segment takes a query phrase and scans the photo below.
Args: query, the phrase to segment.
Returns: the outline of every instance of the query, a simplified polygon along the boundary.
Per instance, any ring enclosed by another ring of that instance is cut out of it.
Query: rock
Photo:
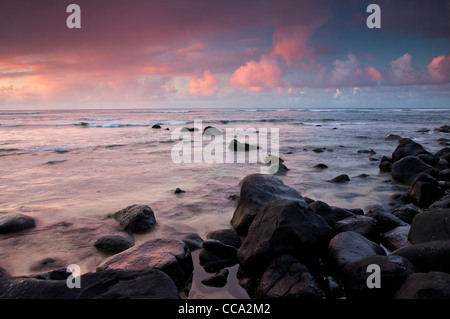
[[[358,150],[357,153],[360,154],[366,154],[375,155],[376,153],[377,152],[372,149],[370,150],[364,149],[360,149],[362,150]]]
[[[450,147],[444,147],[435,153],[434,155],[440,158],[448,161],[449,158],[450,160]]]
[[[280,199],[271,202],[266,205],[255,218],[249,229],[247,236],[238,251],[238,258],[242,271],[250,273],[259,273],[264,270],[275,256],[284,253],[297,257],[303,261],[309,261],[316,258],[326,247],[333,232],[324,219],[316,214],[311,214],[305,206],[297,200]]]
[[[126,232],[137,233],[145,233],[150,231],[156,226],[156,221],[153,210],[149,206],[145,205],[131,205],[115,213],[114,213],[113,217],[119,222]]]
[[[412,263],[406,259],[400,256],[392,256],[370,255],[347,264],[343,269],[343,273],[342,280],[346,297],[353,299],[386,299],[391,298],[409,276],[417,270]],[[369,288],[367,284],[368,277],[371,275],[371,272],[367,272],[368,266],[372,264],[378,265],[381,269],[380,278],[380,288]]]
[[[114,235],[108,235],[99,237],[94,244],[95,247],[102,252],[115,254],[123,251],[133,246],[134,245],[134,241],[133,237],[127,234],[116,234]]]
[[[399,143],[397,147],[392,154],[392,158],[394,163],[408,156],[417,156],[421,154],[431,154],[425,150],[421,145],[408,138],[403,138],[399,140]]]
[[[35,272],[39,272],[48,270],[61,268],[69,265],[67,262],[59,258],[55,257],[47,257],[35,262],[33,262],[30,266],[30,271]]]
[[[191,252],[201,248],[203,243],[203,240],[198,234],[194,233],[190,233],[185,235],[180,239],[184,242]]]
[[[430,153],[425,153],[427,154],[419,154],[417,157],[419,158],[425,163],[433,167],[436,167],[440,160],[440,158]]]
[[[151,127],[154,129],[161,129],[161,126],[157,124],[156,124]]]
[[[18,277],[0,278],[0,299],[126,299],[181,299],[177,288],[169,276],[162,272],[156,269],[148,269],[144,271],[131,271],[119,269],[103,271],[99,273],[87,273],[80,276],[81,288],[77,289],[71,289],[67,287],[66,277],[55,279],[47,280],[28,277]]]
[[[268,164],[272,164],[272,160],[273,161],[280,164],[284,163],[284,160],[281,158],[277,156],[273,155],[269,155],[265,157],[264,163]]]
[[[201,281],[204,285],[214,287],[223,287],[226,285],[229,272],[227,269],[221,269],[215,274]]]
[[[350,179],[347,174],[342,174],[338,176],[337,176],[334,178],[330,180],[327,180],[327,182],[334,183],[342,183],[349,182],[350,180]]]
[[[339,220],[344,218],[339,218],[340,216],[336,214],[335,213],[331,207],[326,203],[321,201],[315,201],[308,205],[309,210],[315,214],[316,214],[324,218],[327,223],[330,227],[333,227],[335,223]]]
[[[428,212],[424,212],[416,215],[412,222],[410,231],[408,237],[412,244],[416,244],[438,240],[450,240],[450,209],[436,209]]]
[[[191,277],[193,269],[193,264],[191,254],[188,248],[181,240],[167,238],[156,238],[148,241],[138,246],[135,246],[120,253],[112,256],[107,259],[97,267],[97,271],[101,271],[109,269],[144,270],[151,268],[159,269],[167,274],[175,283],[179,288],[183,287]]]
[[[426,133],[430,131],[430,130],[426,128],[422,128],[416,131],[417,132],[422,133]]]
[[[384,209],[379,206],[373,207],[375,206],[369,206],[365,215],[373,218],[377,220],[377,225],[379,233],[384,233],[393,229],[400,226],[407,226],[407,224],[397,217],[390,213],[385,212]]]
[[[429,175],[425,173],[420,173],[414,180],[408,190],[408,194],[412,201],[420,207],[425,208],[429,206],[444,195],[442,191],[438,181]]]
[[[203,131],[203,135],[207,135],[208,136],[213,135],[215,136],[222,135],[222,131],[219,129],[212,126],[206,126]]]
[[[313,152],[317,153],[321,153],[325,151],[327,149],[325,148],[316,148],[312,150]]]
[[[7,234],[21,231],[36,227],[34,219],[28,216],[21,214],[8,214],[0,217],[0,234]]]
[[[419,271],[427,272],[432,271],[437,271],[450,272],[450,240],[439,240],[418,244],[405,246],[392,252],[390,255],[399,255],[407,259],[417,267]]]
[[[320,164],[316,164],[313,168],[318,169],[326,169],[329,167],[325,164],[319,163]]]
[[[352,231],[349,231],[340,233],[333,237],[329,243],[328,250],[329,262],[333,272],[339,277],[344,266],[363,257],[374,255],[385,255],[385,251],[380,246],[359,234]]]
[[[247,143],[242,143],[235,139],[234,139],[230,142],[229,147],[229,149],[235,151],[246,151],[255,150],[259,149],[259,146],[251,145]]]
[[[411,224],[413,220],[414,216],[415,216],[420,213],[420,208],[418,207],[414,204],[408,204],[392,211],[392,214],[397,217],[401,220],[409,224]]]
[[[227,245],[217,240],[209,239],[204,241],[199,256],[200,265],[204,267],[205,271],[210,272],[215,272],[222,268],[232,266],[238,263],[237,256],[237,250],[234,246]]]
[[[10,275],[4,268],[0,267],[0,279],[8,277],[10,277]]]
[[[191,128],[185,127],[184,127],[179,131],[182,132],[193,132],[198,131],[200,130],[196,127]]]
[[[409,276],[394,296],[395,299],[450,299],[450,274],[441,272],[431,272],[427,273],[416,273]]]
[[[342,220],[338,221],[334,224],[334,230],[338,233],[348,231],[353,231],[360,234],[365,237],[373,240],[377,239],[378,233],[377,222],[374,218],[366,216],[357,215],[353,215]]]
[[[391,172],[393,164],[391,162],[385,161],[381,161],[379,165],[379,168],[381,172]]]
[[[397,181],[406,185],[410,185],[419,174],[423,172],[428,174],[436,178],[440,175],[438,170],[429,165],[425,163],[419,158],[415,156],[408,156],[399,160],[393,164],[392,169],[392,177]]]
[[[322,299],[323,297],[317,283],[306,266],[305,266],[292,256],[286,255],[281,255],[272,261],[272,262],[262,276],[254,296],[259,299]]]
[[[239,235],[243,235],[247,234],[248,228],[259,211],[264,205],[271,201],[282,198],[296,200],[306,207],[307,206],[302,197],[295,189],[284,184],[280,178],[272,175],[262,174],[253,174],[245,177],[241,183],[241,190],[238,204],[231,220],[231,224]]]
[[[450,133],[450,126],[448,125],[444,125],[438,128],[435,128],[434,131],[448,133]]]
[[[176,188],[174,192],[174,194],[186,193],[185,192],[185,191],[179,188]]]
[[[408,241],[408,234],[410,230],[410,226],[406,226],[400,226],[393,229],[381,235],[381,243],[387,248],[391,250],[395,250],[400,248],[406,245]]]
[[[439,209],[450,208],[450,193],[439,200],[433,203],[428,209],[430,210]]]
[[[385,141],[397,141],[401,139],[401,136],[399,135],[393,134],[389,134],[389,135],[385,137]]]
[[[207,234],[206,237],[208,239],[214,239],[219,241],[227,245],[233,246],[234,247],[238,249],[241,245],[241,241],[240,237],[235,230],[231,229],[222,229],[220,230],[212,231]]]

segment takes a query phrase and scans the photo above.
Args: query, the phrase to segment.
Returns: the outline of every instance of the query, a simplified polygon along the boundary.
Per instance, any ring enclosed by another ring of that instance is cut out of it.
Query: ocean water
[[[393,193],[404,190],[403,186],[393,183],[389,174],[379,172],[378,165],[382,155],[390,155],[397,145],[397,141],[385,141],[386,135],[395,134],[413,139],[433,153],[443,147],[437,139],[450,137],[447,133],[438,132],[433,129],[450,123],[450,109],[237,109],[135,110],[81,110],[59,111],[0,111],[0,213],[24,213],[36,219],[37,227],[26,235],[0,235],[0,265],[14,275],[29,274],[34,263],[48,256],[80,264],[83,272],[95,271],[95,266],[107,257],[94,249],[90,240],[80,245],[80,237],[90,238],[89,231],[100,231],[107,215],[132,204],[148,204],[154,211],[159,226],[151,234],[135,236],[136,244],[159,236],[181,236],[187,233],[198,233],[203,239],[209,231],[230,227],[229,223],[237,203],[228,196],[239,194],[239,182],[248,174],[260,172],[263,159],[253,162],[196,163],[176,163],[171,155],[174,147],[180,146],[179,135],[172,136],[174,130],[184,127],[192,127],[202,121],[200,130],[209,125],[223,130],[253,128],[261,134],[266,129],[270,132],[279,131],[279,154],[290,171],[279,176],[287,184],[297,189],[302,195],[326,202],[330,205],[348,208],[363,208],[373,204],[388,206]],[[227,286],[221,289],[204,287],[198,281],[208,275],[196,267],[190,298],[244,298],[246,294],[236,286],[234,267]],[[71,233],[46,231],[61,221],[71,222],[78,227],[77,238]],[[346,174],[352,179],[349,183],[337,185],[326,181],[340,174]],[[318,171],[313,165],[324,163],[330,168]],[[224,141],[223,153],[224,159],[230,151]],[[201,134],[192,132],[192,140],[201,138]],[[173,194],[178,187],[186,192],[181,194]],[[318,153],[311,150],[325,147],[324,152]],[[152,129],[153,124],[159,124],[162,129]],[[373,150],[376,154],[365,153],[360,150]],[[200,153],[209,142],[203,141]],[[416,132],[425,127],[429,132]],[[249,152],[257,157],[258,150]],[[265,149],[268,154],[274,149]]]

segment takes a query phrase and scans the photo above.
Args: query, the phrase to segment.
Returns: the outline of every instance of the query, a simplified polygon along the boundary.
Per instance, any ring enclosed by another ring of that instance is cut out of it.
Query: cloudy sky
[[[110,108],[267,107],[450,107],[450,0],[390,0],[351,0],[339,1],[317,0],[121,0],[6,0],[0,2],[0,109],[89,108]],[[381,7],[381,29],[368,29],[366,8],[372,2]],[[73,2],[81,7],[81,29],[68,29],[66,8]]]

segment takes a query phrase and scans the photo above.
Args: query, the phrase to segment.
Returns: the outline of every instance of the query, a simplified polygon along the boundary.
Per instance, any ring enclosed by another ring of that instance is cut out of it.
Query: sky
[[[450,108],[450,0],[342,0],[338,1],[324,0],[139,0],[0,0],[0,110],[26,109],[173,108],[215,107],[225,108],[380,107],[417,107]],[[371,2],[380,6],[381,28],[368,28],[366,21],[370,14],[366,10]],[[79,4],[81,28],[68,28],[66,22],[71,13],[65,12],[70,3]]]

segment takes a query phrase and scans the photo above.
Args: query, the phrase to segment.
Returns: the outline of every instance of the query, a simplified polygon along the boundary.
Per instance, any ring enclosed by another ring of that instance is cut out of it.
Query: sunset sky
[[[450,0],[377,1],[277,0],[125,0],[0,0],[0,110],[29,109],[113,108],[272,107],[282,108],[295,107],[450,107]],[[381,29],[369,29],[366,25],[366,8],[371,2],[381,6]],[[71,2],[81,6],[81,29],[68,29],[66,8]]]

